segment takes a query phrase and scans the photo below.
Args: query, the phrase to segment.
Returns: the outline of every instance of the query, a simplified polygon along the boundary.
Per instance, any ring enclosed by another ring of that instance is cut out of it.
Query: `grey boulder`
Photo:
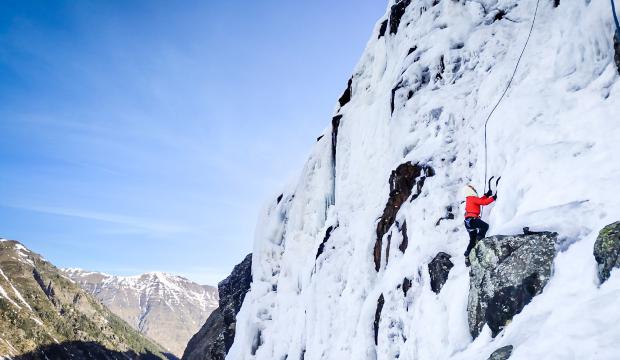
[[[488,359],[489,360],[507,360],[511,355],[513,350],[513,346],[512,345],[508,345],[498,349],[492,353]]]
[[[470,289],[468,303],[468,319],[471,336],[475,338],[479,335],[484,325],[488,324],[494,337],[537,295],[541,293],[551,275],[553,261],[557,252],[556,247],[557,233],[543,232],[534,234],[507,236],[501,235],[485,238],[478,243],[470,255]]]
[[[615,222],[605,227],[601,230],[595,243],[593,252],[595,259],[598,264],[598,273],[601,283],[605,282],[610,276],[612,269],[620,267],[620,222]]]

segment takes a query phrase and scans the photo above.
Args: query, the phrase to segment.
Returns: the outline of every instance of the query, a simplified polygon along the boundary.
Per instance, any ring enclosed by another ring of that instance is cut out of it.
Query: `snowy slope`
[[[186,345],[193,334],[197,332],[213,310],[218,307],[218,296],[216,287],[200,285],[182,277],[160,272],[148,273],[136,276],[113,276],[97,272],[90,272],[79,269],[64,269],[65,273],[82,287],[97,298],[113,312],[122,318],[142,333],[155,340],[177,356],[181,356]]]
[[[462,255],[468,240],[462,225],[461,187],[470,181],[482,190],[484,181],[484,120],[505,87],[524,44],[537,1],[533,0],[480,1],[424,0],[404,1],[396,4],[391,0],[385,17],[380,19],[352,78],[351,85],[335,110],[335,117],[314,148],[298,180],[268,205],[258,225],[254,250],[253,283],[238,317],[236,340],[227,359],[485,359],[494,350],[509,343],[515,347],[512,359],[617,359],[620,340],[620,274],[617,270],[600,288],[592,248],[599,229],[620,218],[620,164],[618,157],[620,89],[613,53],[611,12],[607,1],[541,0],[534,32],[510,90],[489,124],[489,174],[502,175],[497,203],[486,208],[484,218],[491,223],[490,234],[516,234],[523,226],[560,233],[560,245],[549,284],[494,340],[487,328],[474,341],[468,331],[466,307],[470,280]],[[377,237],[377,224],[388,203],[390,173],[406,161],[433,168],[434,176],[427,176],[418,196],[405,201],[379,248],[381,256],[378,273],[373,258]],[[452,255],[455,266],[439,296],[431,291],[427,264],[441,250]],[[378,340],[375,346],[373,325],[380,295],[385,298],[378,327]],[[413,284],[406,296],[400,288],[407,277]],[[398,249],[403,240],[404,231],[409,245],[403,255]],[[323,252],[315,258],[324,239]]]

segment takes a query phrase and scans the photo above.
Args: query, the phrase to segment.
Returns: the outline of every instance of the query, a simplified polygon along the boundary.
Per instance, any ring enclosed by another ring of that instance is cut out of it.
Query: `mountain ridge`
[[[125,322],[114,314],[45,259],[27,248],[19,241],[2,239],[0,243],[0,357],[34,360],[52,358],[70,358],[76,355],[83,359],[94,359],[117,360],[130,358],[141,359],[176,359],[173,355],[165,353],[162,347],[135,331]]]
[[[217,288],[207,285],[201,285],[181,276],[156,271],[132,276],[118,276],[75,268],[67,268],[62,271],[87,291],[97,298],[107,307],[143,334],[152,338],[177,356],[181,356],[189,339],[200,327],[218,305],[218,298]]]

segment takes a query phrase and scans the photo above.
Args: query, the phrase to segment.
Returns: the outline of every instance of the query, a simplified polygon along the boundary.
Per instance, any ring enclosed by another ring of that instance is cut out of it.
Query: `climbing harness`
[[[612,13],[613,17],[616,27],[616,35],[618,39],[619,42],[620,40],[620,23],[618,19],[616,11],[615,4],[614,0],[610,0],[611,2]]]
[[[515,76],[522,58],[529,42],[530,38],[532,34],[535,23],[540,2],[540,0],[537,0],[536,6],[532,21],[526,41],[516,64],[515,68],[505,89],[501,96],[487,117],[485,122],[484,129],[484,135],[485,157],[485,179],[487,179],[488,173],[487,174],[488,164],[488,152],[487,129],[487,125],[493,114],[500,104],[510,88]],[[486,193],[486,187],[485,190]]]

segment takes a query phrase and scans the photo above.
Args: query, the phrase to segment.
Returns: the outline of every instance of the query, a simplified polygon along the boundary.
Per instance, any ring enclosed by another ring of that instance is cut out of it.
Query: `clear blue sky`
[[[242,1],[50,1],[4,0],[0,12],[0,219],[0,236],[19,240],[60,267],[76,267],[127,275],[157,270],[183,274],[199,282],[215,284],[251,249],[259,209],[299,172],[316,137],[327,127],[335,104],[363,50],[377,20],[385,13],[385,0]]]

